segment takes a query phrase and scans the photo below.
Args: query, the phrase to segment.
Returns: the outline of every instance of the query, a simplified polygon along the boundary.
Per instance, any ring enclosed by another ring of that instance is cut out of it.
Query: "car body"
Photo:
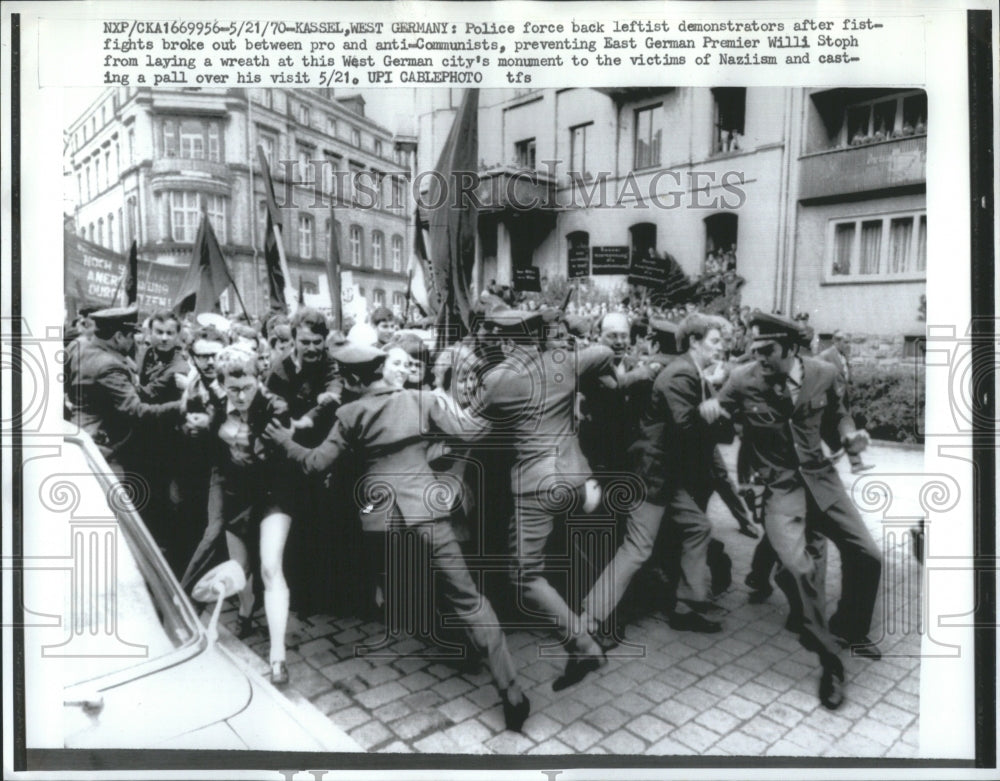
[[[85,433],[67,433],[60,446],[25,458],[22,484],[25,491],[24,558],[26,733],[28,748],[186,748],[301,751],[359,751],[363,750],[301,696],[296,701],[281,694],[254,668],[264,665],[226,630],[218,642],[212,640],[190,599],[185,595],[135,508],[144,504],[141,482],[132,496]]]

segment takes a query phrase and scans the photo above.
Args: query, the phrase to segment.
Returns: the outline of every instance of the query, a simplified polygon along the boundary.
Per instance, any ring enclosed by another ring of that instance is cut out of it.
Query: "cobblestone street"
[[[626,642],[610,652],[607,666],[575,686],[555,694],[550,684],[561,672],[566,658],[541,656],[540,645],[553,642],[551,633],[510,629],[508,639],[533,706],[522,735],[505,731],[498,695],[486,670],[424,657],[431,649],[419,640],[403,636],[375,655],[355,656],[358,645],[377,642],[386,632],[381,623],[324,615],[289,620],[290,684],[368,751],[452,753],[912,757],[918,755],[920,570],[913,558],[908,536],[882,529],[884,507],[862,492],[864,482],[885,481],[899,503],[916,501],[902,483],[921,479],[923,452],[875,445],[865,457],[878,467],[862,479],[851,475],[845,458],[838,468],[884,554],[882,593],[871,633],[885,655],[879,663],[842,654],[847,672],[846,702],[837,712],[824,709],[818,701],[819,663],[783,626],[787,609],[779,589],[763,604],[748,604],[748,589],[743,584],[755,543],[737,534],[735,522],[716,496],[708,512],[733,562],[733,584],[721,599],[723,632],[712,635],[672,631],[662,612],[654,611],[627,623]],[[260,671],[266,672],[267,637],[262,611],[257,611],[255,633],[247,642],[260,658]],[[828,591],[831,610],[839,589],[840,559],[831,545]]]

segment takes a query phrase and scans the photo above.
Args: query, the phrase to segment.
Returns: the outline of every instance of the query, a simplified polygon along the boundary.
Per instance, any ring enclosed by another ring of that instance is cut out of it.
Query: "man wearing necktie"
[[[706,422],[737,418],[743,421],[743,435],[752,465],[765,484],[764,503],[765,531],[782,565],[778,581],[788,597],[793,614],[801,617],[797,626],[802,644],[819,655],[823,671],[819,693],[822,705],[834,710],[843,702],[844,674],[838,648],[850,646],[854,655],[877,660],[882,654],[868,636],[881,575],[881,553],[845,490],[839,476],[822,449],[821,428],[835,423],[846,451],[859,454],[868,444],[867,431],[858,430],[844,407],[837,385],[836,370],[826,362],[799,356],[797,346],[800,335],[798,324],[782,316],[755,313],[750,322],[756,333],[751,348],[757,361],[735,370],[716,398],[702,405],[701,413]],[[839,548],[842,562],[842,595],[836,611],[827,622],[825,611],[825,556],[816,554],[823,549],[820,534]]]

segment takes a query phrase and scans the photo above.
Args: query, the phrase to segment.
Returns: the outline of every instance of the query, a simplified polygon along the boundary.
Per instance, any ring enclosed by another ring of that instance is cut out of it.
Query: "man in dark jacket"
[[[800,332],[797,324],[782,316],[757,313],[750,322],[756,332],[751,347],[757,360],[734,371],[717,397],[702,407],[702,415],[707,422],[736,418],[742,420],[744,441],[752,467],[766,487],[764,513],[765,531],[783,567],[779,580],[796,614],[801,616],[799,631],[801,643],[818,654],[823,670],[819,693],[822,705],[833,710],[844,700],[844,669],[838,655],[839,646],[851,646],[855,655],[878,660],[882,654],[868,636],[881,575],[881,553],[844,489],[839,476],[822,449],[821,429],[835,423],[846,451],[859,453],[868,445],[868,434],[856,429],[842,402],[834,368],[825,362],[798,356],[797,343]],[[828,623],[825,616],[825,547],[818,535],[826,537],[839,548],[842,564],[842,593],[838,608]]]
[[[849,335],[838,329],[832,335],[833,345],[819,353],[817,357],[833,365],[837,371],[838,390],[841,394],[845,409],[851,414],[850,386],[851,378]],[[860,454],[856,453],[848,453],[852,474],[859,474],[874,468],[874,465],[864,463]],[[842,453],[838,440],[838,435],[836,429],[828,429],[823,432],[823,437],[832,451],[834,460]]]

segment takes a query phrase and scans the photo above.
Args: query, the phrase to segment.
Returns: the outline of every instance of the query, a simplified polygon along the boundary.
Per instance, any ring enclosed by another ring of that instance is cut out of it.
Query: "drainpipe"
[[[783,139],[779,193],[779,217],[777,231],[775,277],[772,309],[780,309],[787,315],[791,315],[790,308],[793,296],[792,291],[793,276],[792,261],[793,252],[790,251],[789,210],[792,206],[789,202],[790,194],[791,161],[793,154],[792,128],[794,124],[792,116],[793,100],[793,88],[789,88],[785,95]]]

